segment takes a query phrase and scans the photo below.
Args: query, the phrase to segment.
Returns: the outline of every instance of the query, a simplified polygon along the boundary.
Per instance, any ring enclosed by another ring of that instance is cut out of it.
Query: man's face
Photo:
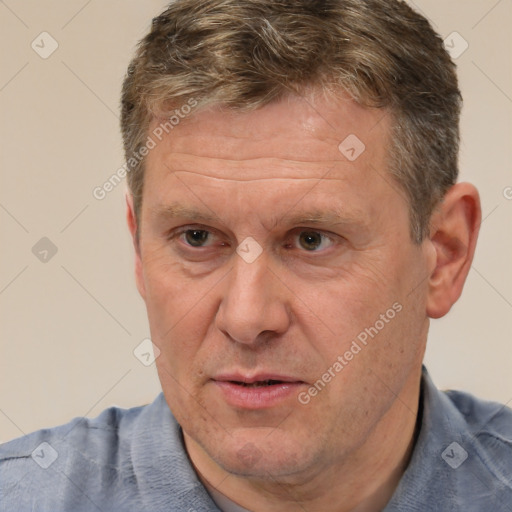
[[[161,353],[156,362],[165,398],[186,435],[223,468],[236,474],[274,477],[315,470],[354,454],[374,432],[391,423],[388,418],[414,414],[417,387],[428,325],[425,309],[430,252],[427,246],[411,242],[407,200],[387,171],[386,157],[390,120],[383,110],[366,110],[347,99],[287,98],[250,113],[235,113],[214,108],[196,112],[176,127],[148,155],[140,222],[140,250],[137,275],[139,289],[146,302],[152,338]]]

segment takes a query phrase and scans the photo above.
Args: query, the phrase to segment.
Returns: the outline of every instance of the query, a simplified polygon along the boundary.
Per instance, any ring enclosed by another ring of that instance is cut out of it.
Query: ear
[[[133,202],[133,195],[128,191],[125,196],[127,208],[126,215],[128,227],[131,235],[135,253],[135,270],[136,284],[139,292],[143,299],[145,299],[145,288],[142,265],[140,246],[140,233],[138,230],[137,222]]]
[[[436,255],[435,266],[429,277],[427,304],[427,315],[432,318],[439,318],[446,315],[460,296],[472,263],[481,220],[481,209],[478,191],[474,186],[468,183],[458,183],[449,189],[440,205],[433,214],[431,225],[430,242],[434,247]]]

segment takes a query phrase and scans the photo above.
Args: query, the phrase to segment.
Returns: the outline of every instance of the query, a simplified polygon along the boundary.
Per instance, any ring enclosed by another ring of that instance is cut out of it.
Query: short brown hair
[[[194,99],[199,105],[216,104],[243,111],[259,108],[292,92],[297,93],[311,87],[327,91],[344,91],[365,107],[386,109],[392,116],[391,146],[388,152],[390,173],[405,192],[410,205],[411,237],[419,243],[428,233],[431,214],[448,189],[458,178],[459,119],[461,99],[454,65],[438,36],[424,17],[414,11],[404,2],[395,0],[174,0],[161,15],[153,19],[151,30],[140,42],[123,84],[121,125],[127,162],[145,143],[151,121]],[[128,183],[134,198],[135,214],[139,215],[143,192],[144,159],[132,160],[128,174]]]

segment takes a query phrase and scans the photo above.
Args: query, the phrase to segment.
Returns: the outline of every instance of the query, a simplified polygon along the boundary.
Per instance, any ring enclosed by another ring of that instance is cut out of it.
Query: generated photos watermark
[[[298,400],[301,404],[306,405],[326,387],[328,383],[332,381],[368,344],[369,341],[377,336],[385,327],[388,324],[402,311],[403,307],[401,303],[396,302],[383,313],[382,313],[372,326],[368,327],[363,330],[353,339],[349,349],[345,351],[343,355],[339,355],[336,360],[315,383],[306,390],[298,394]]]
[[[122,182],[129,172],[137,167],[140,162],[148,155],[150,151],[156,147],[157,141],[161,141],[164,135],[169,133],[184,119],[189,116],[193,109],[198,105],[198,101],[194,98],[190,98],[187,103],[183,104],[180,108],[174,110],[174,114],[170,116],[163,122],[153,129],[152,133],[148,135],[144,144],[128,158],[124,165],[120,167],[100,186],[96,186],[92,192],[94,198],[101,201]]]

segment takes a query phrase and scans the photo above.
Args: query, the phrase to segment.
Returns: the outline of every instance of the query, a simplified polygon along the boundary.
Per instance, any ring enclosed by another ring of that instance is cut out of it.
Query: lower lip
[[[256,410],[257,409],[267,408],[278,405],[292,396],[297,396],[301,387],[305,383],[297,382],[285,382],[267,386],[249,387],[240,385],[227,381],[213,381],[222,392],[227,402],[233,407]]]

